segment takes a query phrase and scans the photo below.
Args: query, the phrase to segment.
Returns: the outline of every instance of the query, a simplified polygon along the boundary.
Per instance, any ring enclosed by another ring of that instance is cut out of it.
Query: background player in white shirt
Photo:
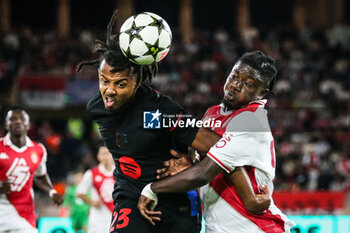
[[[263,108],[267,100],[262,100],[272,88],[275,76],[277,72],[273,59],[259,51],[244,54],[234,66],[225,83],[223,104],[210,108],[206,115],[222,122],[222,127],[218,129],[212,128],[218,133],[222,135],[222,139],[217,142],[210,150],[205,158],[198,164],[176,175],[146,186],[143,191],[139,201],[139,208],[142,215],[151,221],[159,220],[160,212],[149,210],[157,199],[156,193],[188,191],[207,184],[201,191],[201,197],[204,204],[204,212],[207,233],[260,232],[289,232],[294,223],[287,218],[272,202],[267,210],[258,215],[250,213],[244,204],[246,197],[240,195],[240,186],[233,186],[228,180],[228,175],[234,178],[237,168],[244,166],[255,194],[260,194],[260,185],[267,185],[270,195],[273,191],[273,181],[275,174],[275,163],[274,144],[267,118],[267,111]]]
[[[63,201],[63,197],[57,194],[52,185],[46,169],[46,159],[47,155],[46,150],[43,145],[33,141],[26,135],[29,128],[29,116],[23,107],[13,107],[6,114],[5,124],[8,134],[4,137],[0,139],[0,232],[13,233],[33,233],[38,232],[36,228],[36,217],[34,211],[34,193],[32,188],[34,179],[37,186],[49,195],[51,199],[56,205],[60,205]]]
[[[108,150],[105,146],[101,146],[98,151],[97,158],[99,162],[99,165],[93,168],[86,171],[81,182],[80,183],[77,188],[77,197],[81,198],[85,202],[91,206],[89,216],[88,229],[88,233],[105,233],[109,232],[110,221],[112,213],[114,207],[112,195],[114,184],[113,171],[115,166],[112,156]],[[88,197],[88,193],[90,193],[90,197]]]

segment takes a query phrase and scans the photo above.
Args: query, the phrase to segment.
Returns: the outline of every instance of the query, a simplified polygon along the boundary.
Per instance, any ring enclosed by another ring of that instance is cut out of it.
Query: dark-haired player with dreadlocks
[[[180,148],[190,146],[200,151],[208,151],[221,137],[208,129],[192,127],[184,128],[178,127],[154,129],[143,129],[143,117],[145,111],[152,112],[154,119],[158,118],[160,113],[175,116],[175,121],[183,118],[186,114],[185,110],[167,97],[147,86],[143,81],[150,80],[157,74],[157,64],[146,66],[137,65],[131,62],[122,54],[116,36],[111,35],[111,30],[116,14],[114,14],[108,26],[106,43],[97,40],[97,51],[102,55],[98,60],[83,62],[78,66],[78,71],[85,65],[99,64],[98,72],[99,76],[99,91],[90,100],[87,107],[88,112],[99,125],[101,135],[107,147],[113,156],[116,164],[114,175],[116,181],[113,194],[115,206],[113,213],[113,218],[110,231],[121,233],[196,233],[200,231],[201,220],[200,213],[200,207],[196,191],[159,195],[159,202],[157,209],[163,213],[161,222],[152,225],[142,217],[137,207],[137,201],[143,187],[147,184],[155,181],[158,175],[156,171],[161,170],[163,163],[173,157],[169,152],[174,143]],[[266,194],[256,203],[259,208],[269,202],[269,198]],[[249,188],[249,179],[241,179],[239,182]]]
[[[206,233],[245,233],[272,232],[277,233],[290,232],[290,228],[294,225],[272,202],[267,210],[262,212],[258,215],[250,213],[246,207],[245,197],[240,195],[240,189],[245,188],[238,185],[233,186],[228,180],[227,176],[234,176],[238,167],[244,166],[253,188],[252,191],[259,196],[261,184],[267,186],[267,193],[273,194],[273,181],[275,174],[275,165],[274,142],[270,129],[265,108],[266,100],[263,99],[272,88],[277,71],[273,59],[258,51],[244,54],[235,64],[224,85],[224,96],[223,103],[209,108],[203,118],[213,118],[222,122],[223,127],[212,129],[223,137],[210,150],[202,161],[196,165],[176,175],[146,186],[143,190],[139,202],[139,208],[143,216],[150,221],[154,220],[156,213],[149,208],[157,200],[157,196],[165,193],[182,192],[195,189],[204,185],[201,189],[201,198],[204,204],[204,214],[206,222]],[[237,175],[233,180],[238,179],[242,177]]]

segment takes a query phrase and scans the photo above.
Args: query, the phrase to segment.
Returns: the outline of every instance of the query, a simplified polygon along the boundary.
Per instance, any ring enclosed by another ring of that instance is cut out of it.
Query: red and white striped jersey
[[[259,194],[259,185],[263,184],[268,186],[271,196],[273,191],[273,181],[275,174],[275,162],[274,143],[267,117],[267,112],[264,107],[267,100],[253,101],[247,106],[235,111],[224,111],[223,105],[217,105],[209,108],[203,118],[203,120],[213,119],[211,120],[220,120],[222,127],[211,129],[223,136],[210,150],[207,155],[228,173],[232,172],[238,166],[244,166],[248,174],[250,181],[255,193]],[[253,215],[244,206],[235,188],[222,173],[207,185],[201,188],[201,197],[204,204],[204,215],[206,222],[206,232],[211,233],[218,232],[222,233],[267,232],[276,233],[285,232],[289,232],[294,223],[287,218],[272,202],[268,210],[263,215]]]
[[[0,139],[0,181],[8,180],[11,184],[11,192],[8,194],[0,194],[0,232],[17,229],[24,229],[28,232],[36,231],[36,219],[34,211],[34,193],[32,189],[33,181],[34,176],[46,175],[46,166],[47,152],[43,145],[35,142],[26,137],[26,143],[24,147],[19,148],[11,142],[9,133],[6,136]]]
[[[92,232],[97,233],[109,232],[109,230],[112,214],[114,207],[112,195],[113,190],[115,181],[113,177],[113,171],[107,171],[102,164],[100,164],[93,168],[86,171],[81,182],[80,183],[77,188],[77,193],[83,194],[87,195],[90,191],[90,197],[92,201],[100,201],[102,204],[100,208],[96,208],[91,205],[89,216],[89,220],[88,233]]]

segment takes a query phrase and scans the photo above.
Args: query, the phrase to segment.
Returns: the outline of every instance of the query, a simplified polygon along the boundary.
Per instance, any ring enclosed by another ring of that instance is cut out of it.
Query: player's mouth
[[[109,108],[113,106],[116,101],[114,98],[109,97],[105,97],[105,102],[104,100],[106,108]]]
[[[232,101],[236,99],[236,96],[234,92],[232,91],[228,91],[227,93],[226,91],[224,98],[229,101]]]

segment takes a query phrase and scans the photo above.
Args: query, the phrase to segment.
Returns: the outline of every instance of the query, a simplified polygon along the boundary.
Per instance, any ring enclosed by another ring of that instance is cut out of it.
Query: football
[[[132,16],[125,21],[121,27],[119,37],[119,41],[120,47],[124,55],[132,62],[139,65],[149,65],[162,60],[168,53],[171,45],[172,37],[171,29],[165,20],[156,14],[148,12],[144,12]]]

